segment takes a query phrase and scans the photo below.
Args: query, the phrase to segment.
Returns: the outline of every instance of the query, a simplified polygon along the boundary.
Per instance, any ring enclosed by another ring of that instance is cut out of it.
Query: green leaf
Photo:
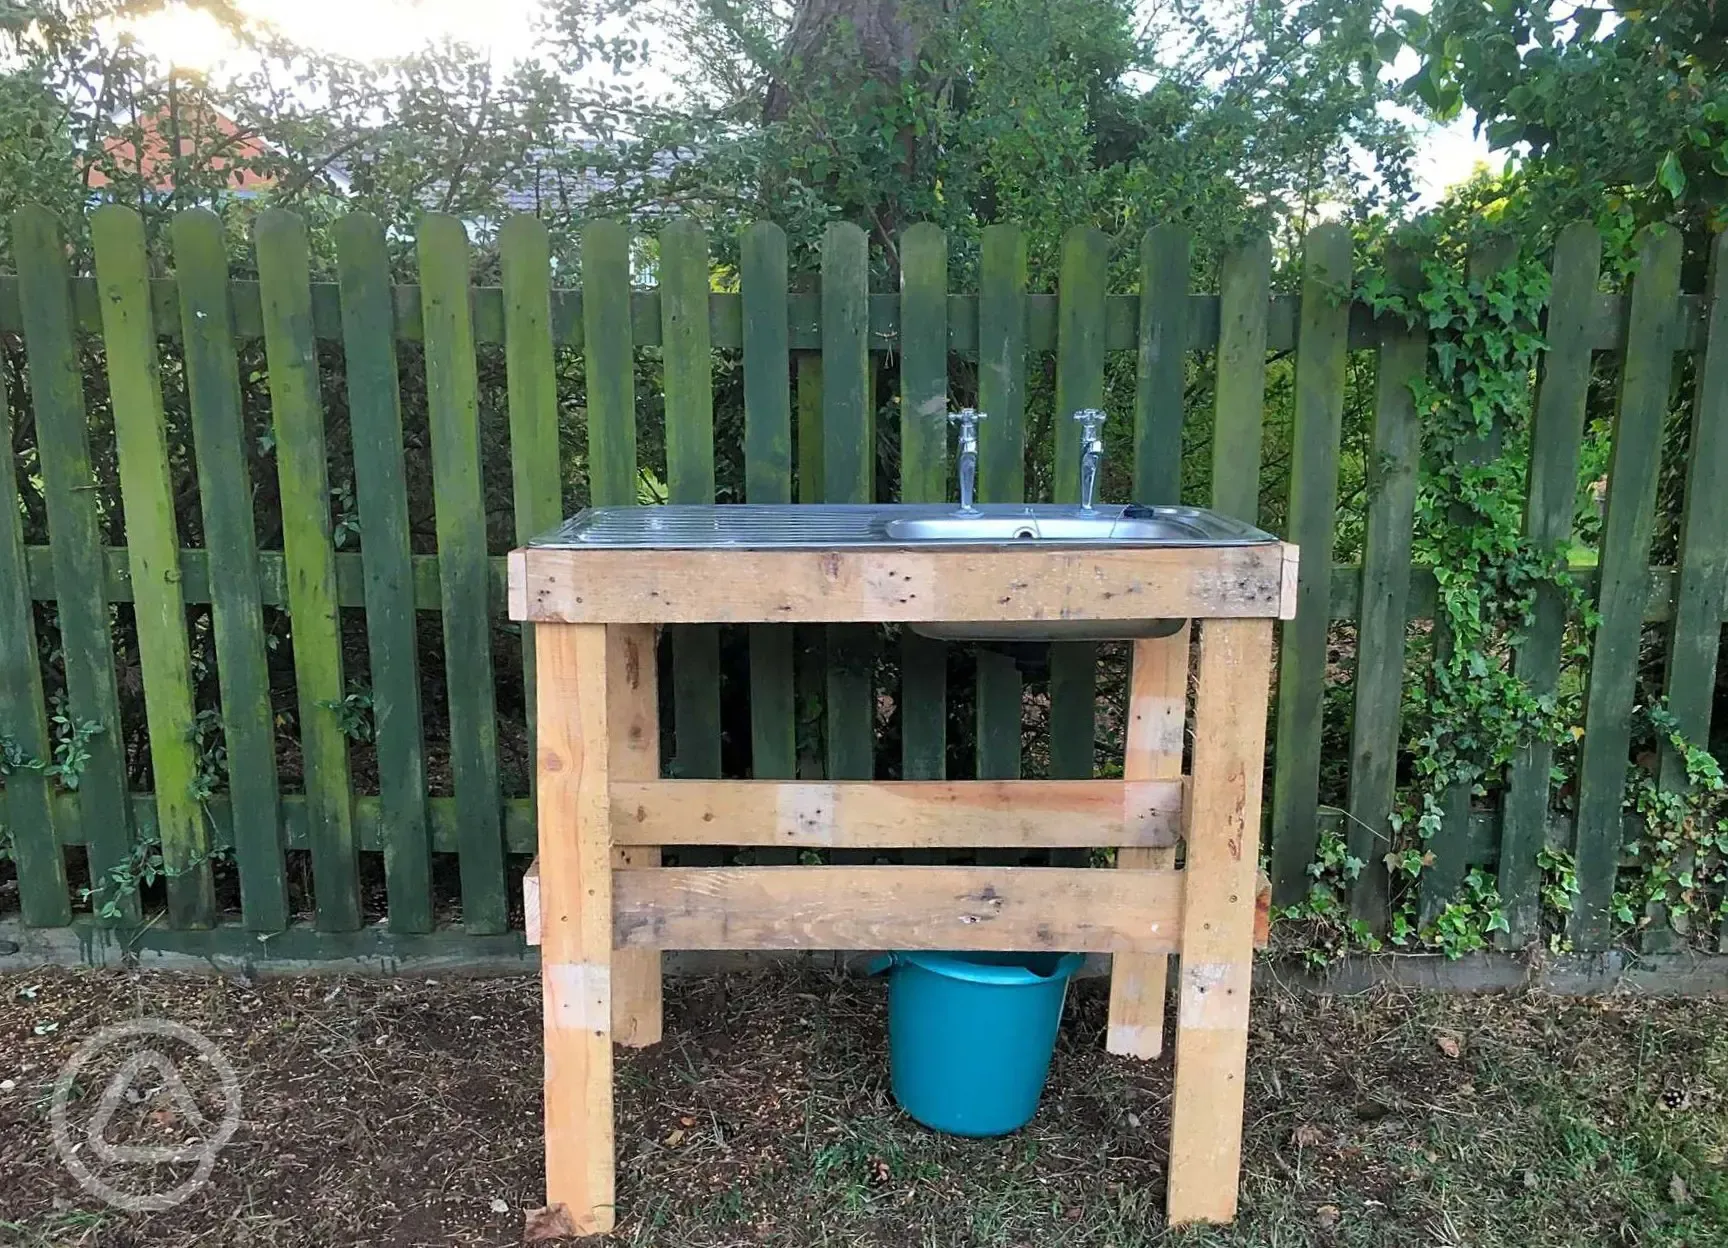
[[[1665,155],[1657,173],[1657,181],[1670,195],[1673,200],[1679,200],[1685,192],[1687,180],[1676,153],[1670,149]]]

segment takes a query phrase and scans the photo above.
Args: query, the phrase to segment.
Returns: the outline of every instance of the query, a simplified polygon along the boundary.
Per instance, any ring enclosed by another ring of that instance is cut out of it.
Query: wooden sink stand
[[[742,551],[525,548],[509,556],[510,616],[534,626],[539,859],[529,882],[529,934],[539,933],[544,1001],[546,1208],[530,1218],[533,1235],[609,1232],[615,1223],[612,1043],[647,1046],[661,1039],[660,951],[671,949],[953,949],[1113,953],[1108,1049],[1144,1059],[1161,1053],[1167,956],[1181,954],[1167,1203],[1171,1223],[1232,1220],[1236,1210],[1252,954],[1266,899],[1256,867],[1273,621],[1294,616],[1296,547],[1276,543],[1233,547],[1066,549],[1047,547],[794,549]],[[657,625],[962,621],[1136,620],[1193,619],[1175,636],[1134,642],[1124,779],[1053,781],[781,782],[661,779],[654,635]],[[1117,847],[1117,869],[905,865],[661,868],[662,845],[781,846],[801,849]],[[1195,676],[1190,775],[1182,774],[1191,667]],[[1178,838],[1187,842],[1183,870],[1174,867]]]

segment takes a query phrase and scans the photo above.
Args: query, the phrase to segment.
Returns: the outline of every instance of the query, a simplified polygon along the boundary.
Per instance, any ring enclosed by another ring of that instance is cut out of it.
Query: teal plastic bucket
[[[878,961],[872,970],[888,970],[891,1085],[896,1100],[912,1118],[938,1131],[969,1137],[998,1136],[1018,1130],[1034,1117],[1048,1073],[1068,982],[1084,960],[1077,954],[896,952]]]

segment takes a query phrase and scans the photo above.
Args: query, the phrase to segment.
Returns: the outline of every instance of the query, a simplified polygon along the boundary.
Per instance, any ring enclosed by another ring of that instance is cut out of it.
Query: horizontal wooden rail
[[[1176,953],[1182,909],[1182,875],[1174,871],[1122,871],[1052,868],[904,866],[795,866],[732,868],[664,868],[614,871],[614,940],[617,948],[704,949],[942,949]]]
[[[611,783],[613,842],[622,845],[722,845],[809,848],[970,848],[1135,846],[1168,847],[1176,844],[1180,831],[1183,797],[1182,780],[813,782],[661,780]]]
[[[510,618],[535,622],[592,623],[704,623],[1133,620],[1161,618],[1290,618],[1295,608],[1296,547],[1268,543],[1223,549],[1171,547],[1070,550],[1040,547],[878,549],[688,550],[544,549],[510,554]],[[966,576],[952,575],[957,561],[964,560]]]
[[[1333,566],[1329,599],[1330,619],[1342,621],[1355,620],[1359,615],[1361,568],[1353,563]],[[184,548],[179,551],[183,598],[192,605],[212,601],[208,553],[199,548]],[[415,607],[422,610],[439,610],[441,605],[438,556],[414,555],[411,560]],[[335,557],[339,606],[365,607],[362,557],[355,552],[338,552]],[[1670,566],[1649,567],[1649,592],[1644,621],[1661,622],[1672,618],[1676,575]],[[1432,569],[1411,565],[1406,617],[1411,620],[1432,619],[1437,592]],[[275,606],[286,604],[286,569],[281,551],[263,551],[259,552],[260,594],[263,604]],[[106,547],[104,591],[108,602],[133,602],[127,550],[123,547]],[[57,589],[48,546],[27,547],[30,595],[36,601],[54,601]],[[491,607],[503,615],[507,600],[507,559],[502,555],[490,558]],[[1586,594],[1593,594],[1597,579],[1596,566],[1574,565],[1571,575]]]
[[[797,291],[787,296],[788,346],[800,350],[822,349],[820,294]],[[1105,350],[1126,351],[1138,348],[1139,295],[1118,294],[1105,297]],[[947,299],[948,350],[963,357],[976,355],[978,338],[978,295],[950,294]],[[901,308],[898,294],[873,294],[868,297],[869,349],[885,353],[899,351]],[[1596,350],[1618,350],[1624,346],[1624,297],[1602,292],[1589,318],[1588,342]],[[556,288],[550,296],[550,326],[554,343],[578,349],[583,345],[582,291]],[[1058,295],[1037,293],[1026,295],[1026,345],[1033,351],[1053,351],[1057,344]],[[742,348],[742,300],[734,292],[709,295],[711,346],[728,350]],[[662,346],[662,303],[658,289],[637,289],[630,295],[631,335],[636,347]],[[471,290],[474,340],[483,344],[504,343],[503,289],[487,285]],[[1190,350],[1210,351],[1219,337],[1219,296],[1190,293],[1186,345]],[[259,282],[239,279],[229,282],[234,333],[241,338],[263,337]],[[1296,295],[1275,295],[1268,302],[1267,345],[1271,351],[1290,351],[1297,343],[1300,301]],[[424,340],[421,290],[418,285],[398,285],[391,289],[397,339],[416,342]],[[310,289],[315,337],[340,341],[342,334],[338,285],[333,282],[313,282]],[[156,325],[163,338],[180,338],[178,283],[174,278],[153,279],[150,291]],[[1704,299],[1696,294],[1679,297],[1678,350],[1696,350],[1704,343]],[[94,335],[102,330],[95,278],[72,278],[73,309],[77,328]],[[1353,304],[1350,315],[1348,344],[1351,349],[1372,349],[1381,342],[1382,324],[1366,304]],[[0,274],[0,331],[18,331],[24,327],[16,276]]]
[[[623,869],[613,872],[614,938],[615,947],[670,950],[879,949],[1029,950],[1176,953],[1182,906],[1183,873],[1169,870],[1091,870],[1082,868],[893,866],[793,866],[781,867]],[[527,943],[538,945],[543,920],[537,860],[523,879]],[[1269,931],[1270,885],[1262,876],[1256,892],[1255,942],[1263,947]]]

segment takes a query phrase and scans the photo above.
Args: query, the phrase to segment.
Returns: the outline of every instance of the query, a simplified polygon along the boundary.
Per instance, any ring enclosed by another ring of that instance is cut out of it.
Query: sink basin
[[[1244,523],[1200,508],[1106,504],[1084,512],[1074,504],[984,504],[962,514],[955,504],[765,505],[741,504],[589,508],[529,544],[534,547],[651,549],[910,548],[933,544],[948,546],[1054,545],[1074,548],[1255,545],[1278,540]],[[1035,621],[927,623],[910,626],[926,636],[983,642],[1088,641],[1166,636],[1180,629],[1182,620],[1108,621]]]
[[[888,521],[885,526],[887,537],[911,541],[974,544],[1002,544],[1025,541],[1112,545],[1147,545],[1192,544],[1202,536],[1198,528],[1177,517],[1152,515],[1140,516],[1122,514],[1129,509],[1116,508],[1088,513],[1066,508],[1059,514],[1043,514],[1025,506],[1009,509],[899,518]]]
[[[984,504],[965,514],[953,504],[742,505],[608,506],[584,510],[553,531],[531,541],[530,546],[550,548],[735,549],[910,547],[932,542],[985,546],[1024,542],[1081,546],[1186,546],[1251,545],[1276,541],[1272,536],[1233,519],[1197,508],[1112,504],[1085,511],[1072,504]]]

